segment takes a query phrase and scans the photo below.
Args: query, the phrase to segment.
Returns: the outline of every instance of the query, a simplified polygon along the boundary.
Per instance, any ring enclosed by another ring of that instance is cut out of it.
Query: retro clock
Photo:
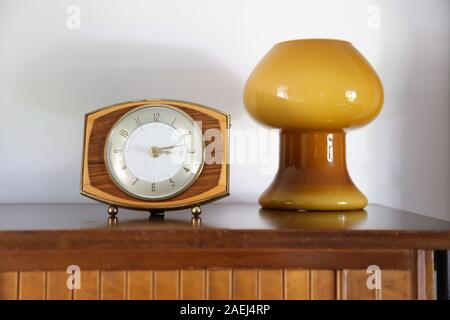
[[[120,207],[149,211],[154,214],[160,214],[167,210],[190,208],[195,217],[201,213],[201,205],[228,195],[229,191],[228,150],[228,132],[230,124],[229,115],[209,107],[189,102],[173,100],[141,100],[121,103],[93,111],[85,115],[84,143],[81,184],[81,194],[102,202],[109,204],[108,211],[110,216],[115,217]]]

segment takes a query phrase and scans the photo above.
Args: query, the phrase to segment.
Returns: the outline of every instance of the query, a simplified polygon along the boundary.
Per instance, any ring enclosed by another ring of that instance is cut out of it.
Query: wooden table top
[[[119,209],[119,224],[113,228],[108,226],[106,205],[98,204],[45,204],[0,205],[0,250],[55,249],[66,249],[143,248],[275,248],[355,248],[450,249],[450,222],[391,208],[370,204],[364,211],[342,212],[306,212],[262,210],[258,205],[243,205],[219,204],[204,205],[201,217],[201,226],[193,226],[191,222],[192,215],[189,210],[166,212],[164,218],[148,218],[148,212]]]

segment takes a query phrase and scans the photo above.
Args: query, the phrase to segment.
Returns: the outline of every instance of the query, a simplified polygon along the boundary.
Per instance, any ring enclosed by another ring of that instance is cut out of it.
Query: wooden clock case
[[[229,195],[229,141],[228,132],[230,125],[230,115],[206,106],[184,101],[160,99],[125,102],[98,109],[85,115],[81,181],[80,194],[108,204],[116,208],[111,212],[111,206],[108,210],[109,214],[117,213],[117,207],[121,207],[154,212],[194,207]],[[209,144],[215,142],[215,148],[212,154],[216,159],[221,159],[220,163],[204,164],[203,168],[196,180],[189,188],[169,199],[156,201],[150,200],[142,200],[131,196],[123,191],[114,183],[107,170],[104,150],[108,135],[114,124],[126,113],[136,108],[149,105],[167,105],[175,107],[183,111],[193,118],[193,120],[201,122],[202,133],[209,129],[215,129],[220,130],[220,137],[215,136],[209,141],[205,141],[206,151]]]

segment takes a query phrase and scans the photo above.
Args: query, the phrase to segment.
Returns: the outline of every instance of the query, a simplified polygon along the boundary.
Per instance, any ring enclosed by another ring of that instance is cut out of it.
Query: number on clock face
[[[203,157],[204,143],[201,129],[195,121],[187,114],[175,107],[162,105],[156,106],[145,106],[125,114],[114,126],[109,134],[105,148],[105,160],[109,173],[113,180],[122,190],[135,197],[148,200],[160,200],[172,197],[180,193],[192,184],[201,172],[204,161]]]

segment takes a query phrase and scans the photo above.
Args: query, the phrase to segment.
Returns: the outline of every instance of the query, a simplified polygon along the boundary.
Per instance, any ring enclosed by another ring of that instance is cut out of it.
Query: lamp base
[[[357,188],[352,181],[347,171],[345,151],[345,131],[293,130],[282,130],[280,134],[280,163],[277,175],[272,183],[259,199],[259,203],[263,208],[301,210],[319,210],[324,211],[347,210],[361,210],[367,205],[367,198]]]

